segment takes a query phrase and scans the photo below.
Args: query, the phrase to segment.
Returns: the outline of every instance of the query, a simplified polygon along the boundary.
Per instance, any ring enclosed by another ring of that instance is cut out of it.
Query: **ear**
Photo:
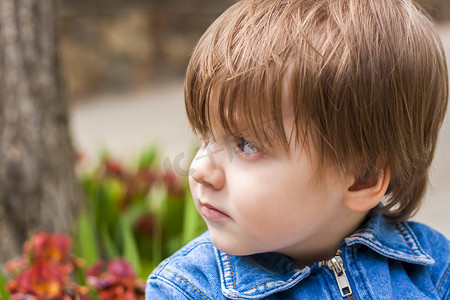
[[[378,205],[378,204],[386,193],[391,177],[390,169],[387,165],[384,170],[377,179],[365,181],[361,181],[361,179],[358,179],[353,176],[349,176],[348,181],[349,182],[348,189],[345,193],[344,202],[347,208],[352,211],[359,212],[367,211]]]

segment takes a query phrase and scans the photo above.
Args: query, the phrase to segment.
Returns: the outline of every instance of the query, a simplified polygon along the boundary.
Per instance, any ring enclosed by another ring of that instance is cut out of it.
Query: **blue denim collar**
[[[402,222],[394,224],[387,222],[385,218],[380,214],[370,214],[370,220],[353,234],[344,240],[347,246],[361,244],[365,245],[374,251],[381,255],[392,259],[420,265],[431,265],[435,262],[433,258],[423,250],[416,236],[407,222]]]
[[[281,254],[275,253],[266,253],[247,256],[235,256],[229,255],[215,248],[220,271],[221,287],[223,295],[232,299],[259,299],[263,296],[265,296],[288,289],[296,284],[304,278],[308,276],[310,272],[310,268],[298,269],[291,259]]]
[[[220,274],[222,294],[230,299],[259,299],[263,296],[266,297],[271,294],[285,290],[295,285],[310,274],[312,268],[306,267],[300,270],[289,257],[276,253],[266,253],[247,256],[235,256],[229,255],[215,248]],[[380,213],[371,213],[366,223],[352,235],[345,239],[345,246],[360,244],[364,245],[381,255],[391,259],[422,265],[430,265],[434,263],[434,259],[424,251],[407,222],[395,224],[388,223]]]

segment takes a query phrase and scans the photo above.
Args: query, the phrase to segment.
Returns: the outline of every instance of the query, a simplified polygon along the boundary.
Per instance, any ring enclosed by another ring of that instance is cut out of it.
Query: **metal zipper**
[[[326,265],[329,269],[333,271],[334,275],[342,297],[350,299],[355,299],[352,290],[345,272],[343,261],[340,255],[343,252],[339,249],[334,257],[326,261],[319,263],[319,266]]]

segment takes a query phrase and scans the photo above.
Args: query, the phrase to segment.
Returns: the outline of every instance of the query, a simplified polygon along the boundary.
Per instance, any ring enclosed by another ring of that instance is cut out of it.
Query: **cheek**
[[[229,196],[233,203],[234,211],[237,215],[242,226],[253,231],[269,231],[276,235],[280,229],[297,228],[300,226],[305,226],[315,215],[317,218],[327,201],[323,199],[325,197],[320,189],[307,188],[301,180],[295,180],[284,178],[284,180],[260,181],[267,183],[263,184],[246,185],[239,181],[240,188],[229,189],[235,191],[239,190],[241,191]]]
[[[298,207],[294,207],[286,205],[278,194],[271,193],[271,190],[259,190],[249,189],[250,192],[246,193],[242,193],[237,196],[233,197],[233,205],[236,216],[236,220],[241,228],[246,231],[251,232],[255,235],[260,235],[264,237],[275,232],[291,223],[291,220],[295,219],[293,215],[297,213]]]
[[[273,199],[269,205],[266,201],[262,205],[256,201],[251,201],[240,204],[239,218],[235,220],[239,228],[239,232],[245,237],[242,245],[250,244],[253,252],[262,252],[273,251],[276,249],[283,248],[297,240],[299,235],[299,228],[303,231],[308,221],[296,208],[276,205],[277,199]]]

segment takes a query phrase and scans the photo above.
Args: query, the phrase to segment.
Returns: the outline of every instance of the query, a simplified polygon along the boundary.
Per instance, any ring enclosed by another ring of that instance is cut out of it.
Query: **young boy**
[[[185,91],[186,108],[190,124],[205,140],[190,168],[190,187],[196,207],[205,220],[209,230],[162,263],[149,277],[146,290],[146,299],[394,299],[450,299],[450,246],[445,237],[427,226],[406,220],[417,211],[426,189],[429,169],[434,154],[438,132],[444,117],[448,95],[447,71],[444,53],[433,23],[409,0],[241,0],[231,7],[207,30],[194,51],[187,72]]]

